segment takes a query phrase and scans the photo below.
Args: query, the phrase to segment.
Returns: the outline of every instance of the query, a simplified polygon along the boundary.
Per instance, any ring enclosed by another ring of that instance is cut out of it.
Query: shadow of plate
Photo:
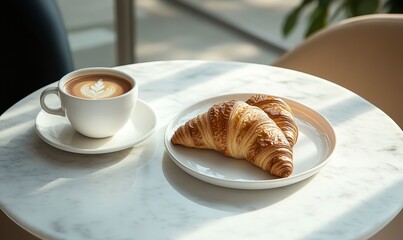
[[[285,199],[298,191],[310,182],[313,177],[311,177],[303,181],[285,187],[261,190],[246,190],[226,188],[210,184],[197,179],[183,171],[174,163],[165,151],[163,158],[162,165],[163,172],[167,180],[175,190],[188,199],[198,204],[211,208],[224,211],[241,213],[253,211],[267,207]]]

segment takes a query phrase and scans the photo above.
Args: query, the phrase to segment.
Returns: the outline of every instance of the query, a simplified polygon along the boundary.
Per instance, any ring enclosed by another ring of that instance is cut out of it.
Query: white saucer
[[[156,114],[152,108],[146,103],[138,98],[136,106],[131,118],[125,126],[118,132],[114,136],[100,139],[94,139],[83,136],[72,128],[67,119],[67,118],[46,113],[42,110],[37,116],[35,125],[36,131],[40,138],[52,146],[70,152],[86,154],[97,154],[113,152],[129,148],[147,139],[153,132],[156,126],[157,120]]]
[[[168,153],[175,163],[182,169],[189,174],[203,181],[216,185],[224,187],[240,189],[264,189],[275,188],[285,186],[299,182],[317,173],[328,161],[336,145],[336,136],[333,128],[329,121],[317,112],[302,104],[289,99],[283,98],[293,110],[299,130],[299,134],[297,142],[294,148],[294,170],[291,176],[284,178],[277,178],[268,174],[247,161],[230,158],[212,150],[200,150],[171,144],[171,138],[177,128],[193,117],[206,111],[214,104],[225,100],[234,99],[244,101],[255,93],[246,94],[242,93],[213,97],[194,104],[182,111],[168,126],[165,133],[165,145]]]

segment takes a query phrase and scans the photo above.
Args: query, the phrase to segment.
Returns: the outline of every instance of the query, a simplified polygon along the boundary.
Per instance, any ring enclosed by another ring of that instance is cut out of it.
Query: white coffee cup
[[[137,100],[138,92],[138,86],[135,79],[130,75],[120,70],[106,67],[93,67],[76,70],[65,75],[58,83],[57,87],[50,87],[45,89],[40,96],[40,102],[42,109],[48,113],[67,117],[73,128],[80,133],[88,137],[95,138],[100,138],[109,137],[113,135],[123,127],[131,117]],[[47,105],[45,99],[50,94],[54,94],[58,96],[62,106],[58,108],[52,108]],[[119,90],[121,94],[115,94]]]

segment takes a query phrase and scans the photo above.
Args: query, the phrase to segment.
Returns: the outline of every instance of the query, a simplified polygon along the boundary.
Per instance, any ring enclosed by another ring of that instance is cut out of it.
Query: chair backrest
[[[74,70],[73,60],[67,36],[59,9],[54,0],[14,0],[12,1],[3,1],[2,6],[3,13],[1,17],[2,41],[1,67],[0,92],[0,114],[15,103],[30,93],[46,85],[59,80],[66,73]]]
[[[402,128],[403,122],[403,14],[375,14],[351,18],[320,31],[304,41],[294,49],[288,52],[275,61],[272,65],[296,70],[318,76],[333,82],[353,91],[381,109],[386,113]]]

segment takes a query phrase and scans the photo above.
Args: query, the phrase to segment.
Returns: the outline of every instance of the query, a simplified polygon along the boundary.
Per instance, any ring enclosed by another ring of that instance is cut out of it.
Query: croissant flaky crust
[[[206,112],[188,121],[176,130],[171,140],[172,144],[179,144],[188,147],[203,149],[212,149],[222,153],[227,156],[240,159],[245,159],[271,174],[280,177],[288,177],[293,172],[293,157],[292,148],[283,132],[271,118],[261,109],[255,106],[252,106],[243,101],[229,100],[214,105]]]
[[[246,103],[250,104],[250,105],[259,107],[261,109],[272,119],[283,132],[292,147],[294,146],[297,140],[298,136],[298,129],[292,110],[286,102],[280,98],[268,95],[262,94],[256,94],[247,100]]]

